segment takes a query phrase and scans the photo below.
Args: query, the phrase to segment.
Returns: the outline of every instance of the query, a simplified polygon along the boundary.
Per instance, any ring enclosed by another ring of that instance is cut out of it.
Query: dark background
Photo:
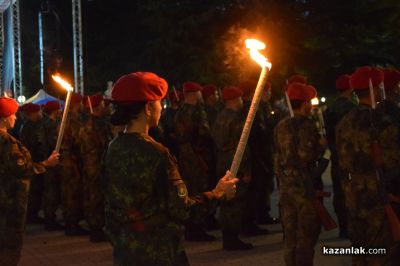
[[[123,74],[136,71],[153,71],[178,87],[187,79],[203,83],[213,83],[219,86],[234,85],[241,80],[258,77],[260,69],[249,57],[243,42],[248,37],[258,37],[268,45],[264,54],[268,56],[273,65],[270,77],[275,95],[279,95],[287,77],[294,73],[301,73],[307,76],[311,84],[315,85],[321,95],[328,96],[334,95],[334,81],[339,74],[352,72],[356,67],[368,64],[384,67],[397,67],[400,56],[399,44],[400,18],[400,5],[397,0],[264,0],[243,1],[213,0],[182,1],[160,0],[145,1],[125,0],[82,0],[85,88],[85,93],[104,91],[108,80],[114,81]],[[47,73],[58,71],[73,81],[72,11],[70,0],[44,1],[51,11],[44,15],[44,27]],[[42,5],[41,1],[21,1],[21,22],[23,57],[23,77],[28,97],[41,87],[39,69],[38,12]],[[58,91],[50,85],[46,89],[54,94]]]

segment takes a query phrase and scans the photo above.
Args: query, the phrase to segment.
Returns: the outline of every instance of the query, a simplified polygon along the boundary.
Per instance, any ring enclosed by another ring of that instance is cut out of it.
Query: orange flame
[[[67,82],[60,77],[62,76],[56,75],[52,75],[52,77],[55,81],[61,85],[61,87],[62,87],[68,91],[73,91],[73,87]]]
[[[272,65],[265,56],[264,56],[258,51],[265,49],[266,45],[262,42],[255,39],[246,39],[245,43],[247,48],[250,50],[250,55],[254,61],[256,61],[262,68],[266,67],[269,69],[271,69]]]

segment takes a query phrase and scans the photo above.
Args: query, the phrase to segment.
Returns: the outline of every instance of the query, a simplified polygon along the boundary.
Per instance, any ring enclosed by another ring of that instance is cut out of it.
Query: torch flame
[[[73,88],[69,83],[64,80],[58,75],[52,75],[52,78],[58,83],[65,89],[68,91],[73,91]]]
[[[256,61],[262,68],[266,67],[269,69],[271,69],[272,65],[265,56],[264,56],[258,51],[265,49],[266,45],[262,42],[255,39],[246,39],[245,43],[247,48],[250,50],[250,55],[254,61]]]

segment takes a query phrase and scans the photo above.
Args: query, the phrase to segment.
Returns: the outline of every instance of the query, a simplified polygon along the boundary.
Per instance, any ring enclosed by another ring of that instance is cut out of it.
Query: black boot
[[[212,235],[208,234],[203,230],[201,229],[202,230],[197,230],[193,231],[185,230],[185,240],[188,241],[195,241],[204,242],[202,241],[208,242],[215,241],[216,239],[216,237]]]
[[[31,214],[27,216],[27,224],[42,224],[44,221],[39,215],[35,214]]]
[[[237,234],[230,232],[223,232],[223,249],[226,250],[230,251],[235,250],[249,250],[253,248],[253,245],[250,243],[246,243],[242,241],[239,239]]]
[[[65,235],[68,236],[80,236],[89,235],[89,231],[83,228],[77,223],[69,225],[66,225],[65,230]]]
[[[66,228],[58,223],[57,223],[56,219],[52,217],[53,218],[45,218],[44,223],[44,229],[48,231],[61,231],[65,229]]]

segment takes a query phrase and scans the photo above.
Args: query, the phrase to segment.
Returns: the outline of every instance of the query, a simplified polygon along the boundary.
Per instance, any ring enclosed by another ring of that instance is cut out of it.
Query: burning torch
[[[245,123],[240,139],[239,143],[234,156],[230,169],[231,175],[236,176],[246,147],[249,135],[252,125],[254,119],[261,99],[262,93],[266,83],[267,77],[272,65],[267,58],[262,55],[259,51],[265,49],[265,44],[257,40],[253,39],[247,39],[245,42],[246,46],[250,51],[250,55],[252,59],[258,63],[262,68],[260,76],[258,82],[247,117]]]
[[[61,146],[62,140],[65,130],[68,114],[71,98],[71,94],[73,90],[73,87],[67,82],[57,75],[52,75],[52,78],[65,89],[67,90],[67,95],[64,109],[62,119],[58,136],[55,149],[56,152],[59,152]]]

